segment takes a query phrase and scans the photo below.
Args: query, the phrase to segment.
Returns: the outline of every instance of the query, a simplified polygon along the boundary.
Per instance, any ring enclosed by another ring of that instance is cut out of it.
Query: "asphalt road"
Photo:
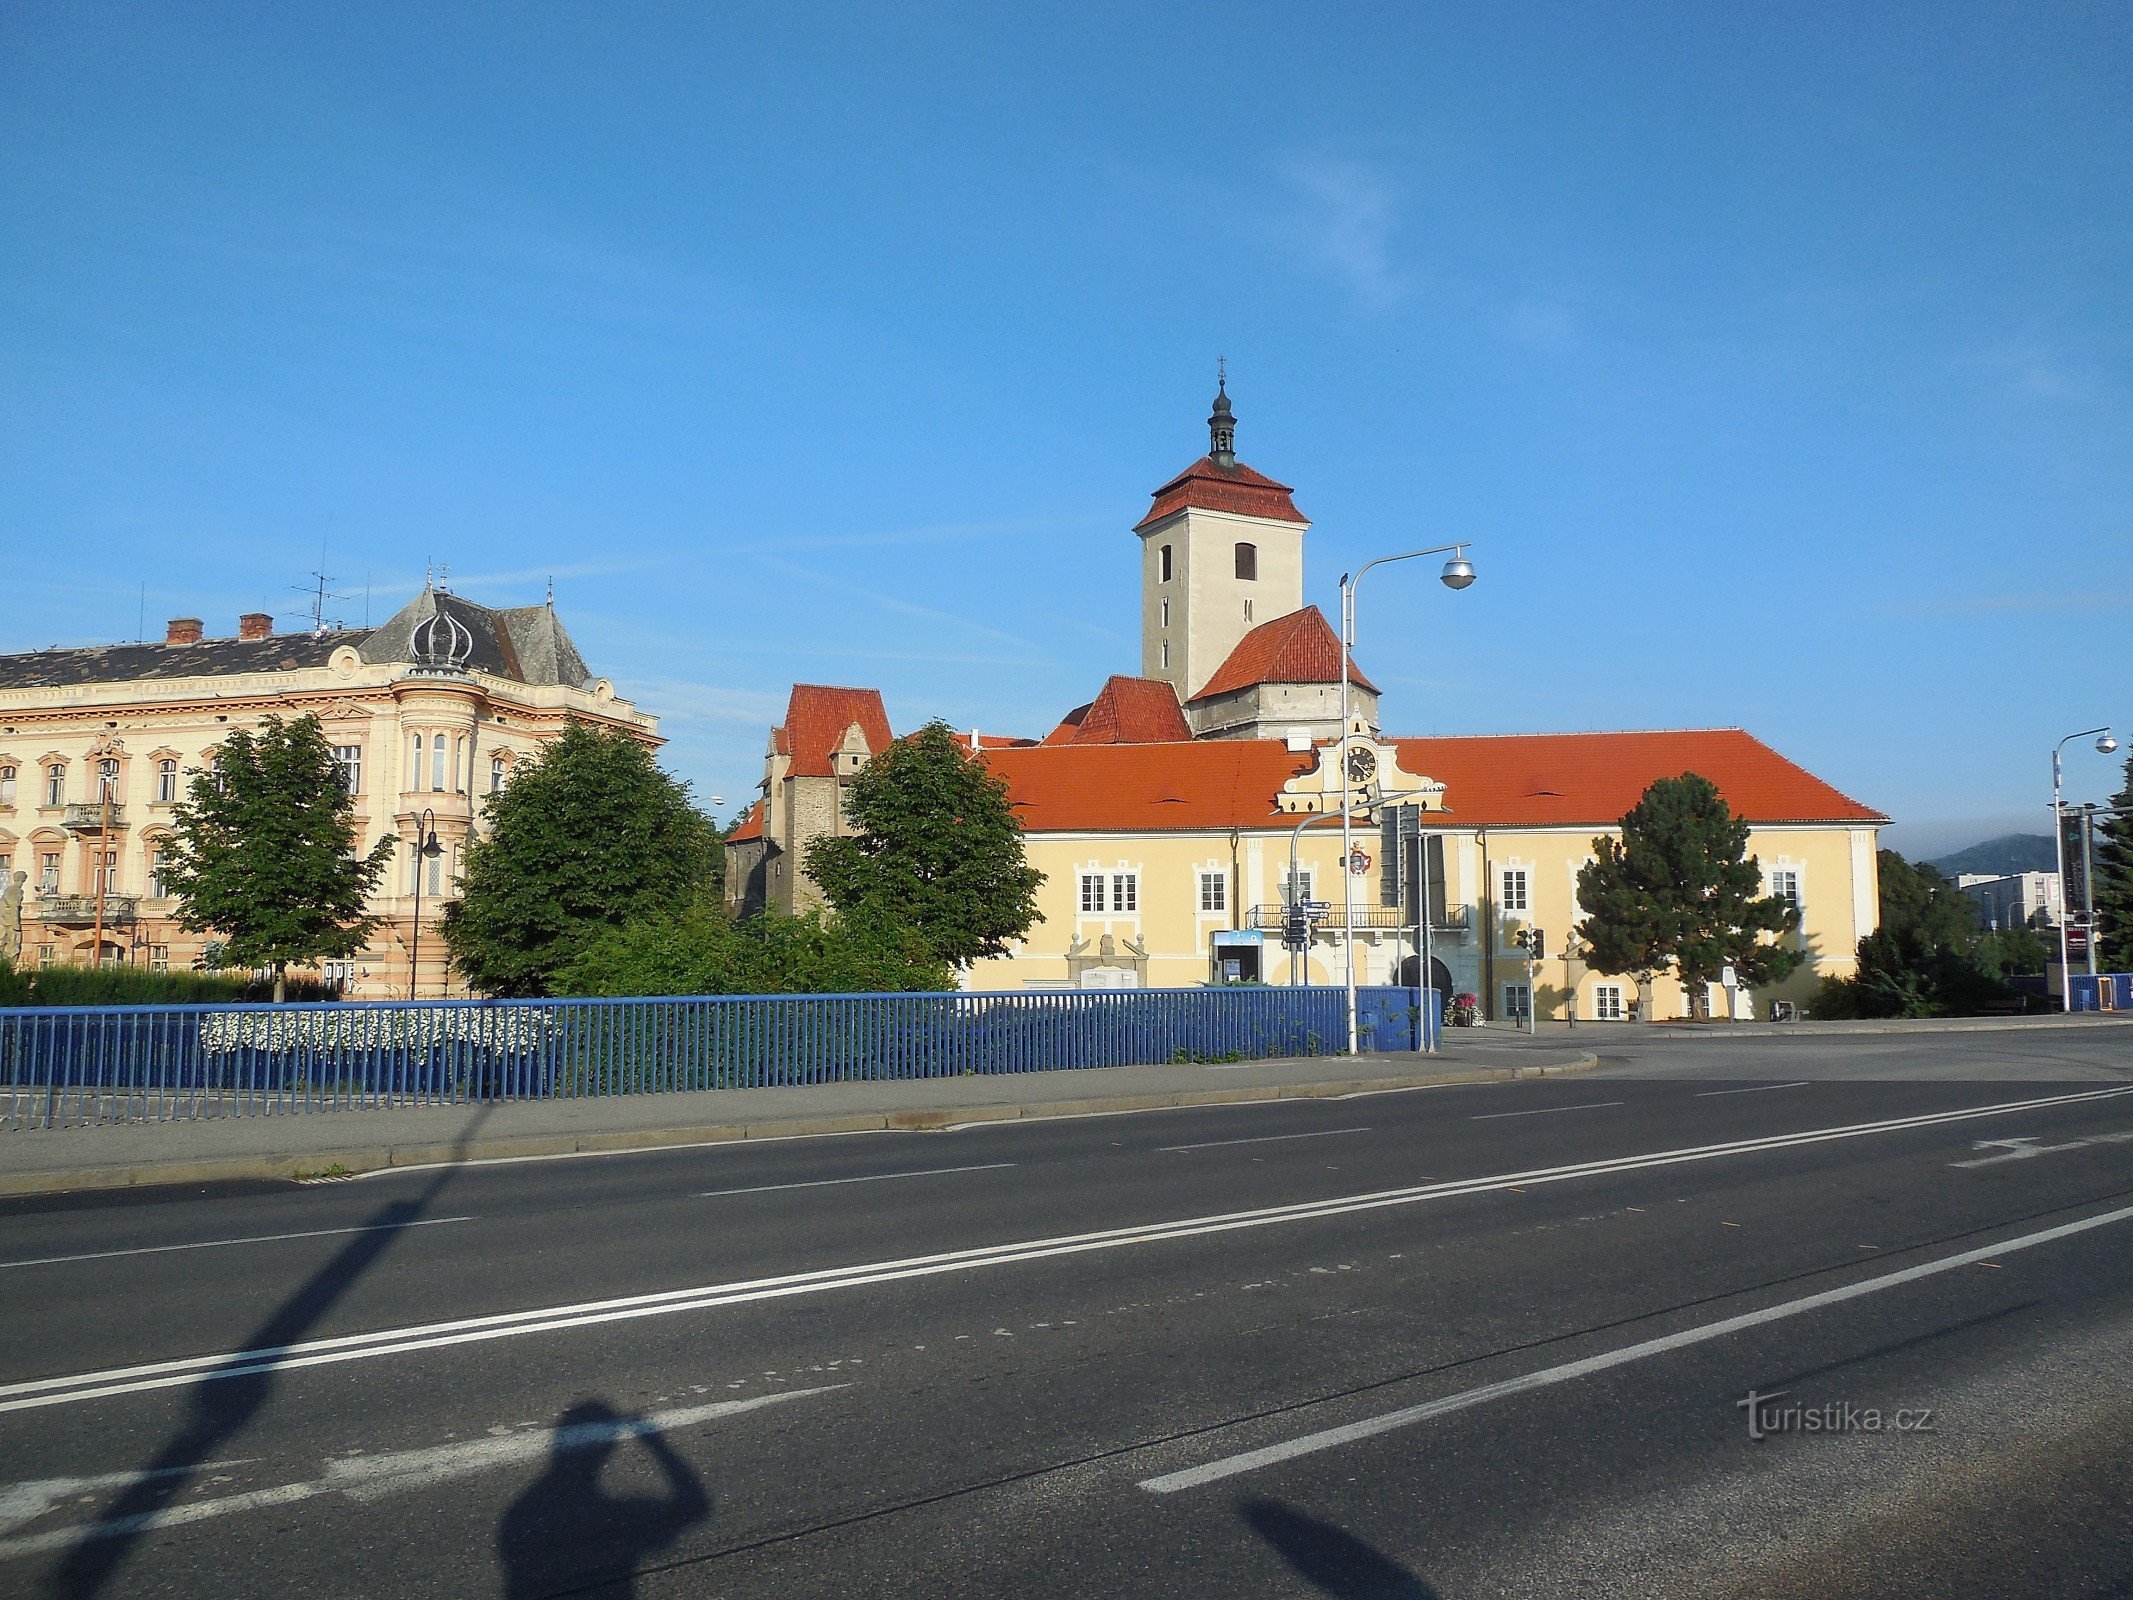
[[[70,1595],[1220,1596],[2133,1595],[2133,1030],[2113,1034],[1742,1040],[1622,1036],[1589,1076],[1370,1096],[389,1174],[339,1182],[0,1204],[0,1591]]]

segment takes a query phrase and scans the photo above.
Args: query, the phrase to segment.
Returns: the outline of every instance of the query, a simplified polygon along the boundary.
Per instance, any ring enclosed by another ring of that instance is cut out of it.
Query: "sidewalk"
[[[1981,1032],[2023,1032],[2121,1027],[2133,1030],[2133,1012],[2092,1012],[2084,1013],[2046,1013],[2024,1016],[1799,1021],[1786,1023],[1670,1020],[1661,1022],[1583,1022],[1573,1025],[1542,1019],[1536,1042],[1561,1045],[1572,1040],[1588,1049],[1603,1050],[1629,1039],[1644,1041],[1656,1038],[1712,1039],[1782,1037],[1821,1038],[1851,1035],[1934,1034]],[[1477,1032],[1498,1039],[1511,1031],[1509,1024],[1490,1023]],[[2128,1031],[2128,1043],[2133,1046],[2133,1031]]]
[[[1327,1056],[1225,1064],[1172,1064],[921,1080],[831,1083],[812,1086],[226,1118],[0,1133],[0,1196],[235,1179],[339,1175],[452,1161],[480,1161],[881,1130],[933,1130],[980,1122],[1344,1095],[1588,1070],[1597,1058],[1559,1039],[1487,1035],[1448,1041],[1442,1053]]]

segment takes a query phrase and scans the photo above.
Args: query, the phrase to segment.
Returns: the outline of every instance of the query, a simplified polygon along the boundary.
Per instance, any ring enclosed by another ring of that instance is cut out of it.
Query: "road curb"
[[[0,1197],[255,1179],[278,1180],[349,1176],[401,1168],[677,1148],[752,1140],[796,1138],[871,1131],[937,1131],[1001,1121],[1035,1120],[1283,1100],[1336,1098],[1441,1086],[1508,1081],[1592,1070],[1599,1064],[1595,1053],[1580,1051],[1548,1063],[1290,1084],[1245,1084],[1222,1088],[1092,1097],[1027,1104],[1008,1102],[951,1108],[772,1118],[758,1121],[565,1134],[500,1136],[466,1145],[434,1140],[322,1150],[291,1156],[209,1158],[0,1174]]]

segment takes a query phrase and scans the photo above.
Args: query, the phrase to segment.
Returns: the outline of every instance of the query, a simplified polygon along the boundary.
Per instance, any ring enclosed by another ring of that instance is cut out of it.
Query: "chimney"
[[[202,619],[190,617],[170,619],[167,624],[166,645],[185,645],[199,642],[203,634],[204,625]]]
[[[252,612],[240,614],[238,638],[244,641],[264,639],[273,635],[273,615],[266,613]]]

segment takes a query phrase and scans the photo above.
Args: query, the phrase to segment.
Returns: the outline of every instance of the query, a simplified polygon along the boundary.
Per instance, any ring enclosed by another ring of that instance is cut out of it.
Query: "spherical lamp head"
[[[1476,580],[1477,575],[1473,565],[1463,557],[1456,556],[1446,562],[1441,574],[1441,582],[1447,587],[1454,590],[1462,590],[1472,585]]]
[[[2097,740],[2095,746],[2099,753],[2108,755],[2114,752],[2118,747],[2117,742],[2109,730],[2105,730]]]

